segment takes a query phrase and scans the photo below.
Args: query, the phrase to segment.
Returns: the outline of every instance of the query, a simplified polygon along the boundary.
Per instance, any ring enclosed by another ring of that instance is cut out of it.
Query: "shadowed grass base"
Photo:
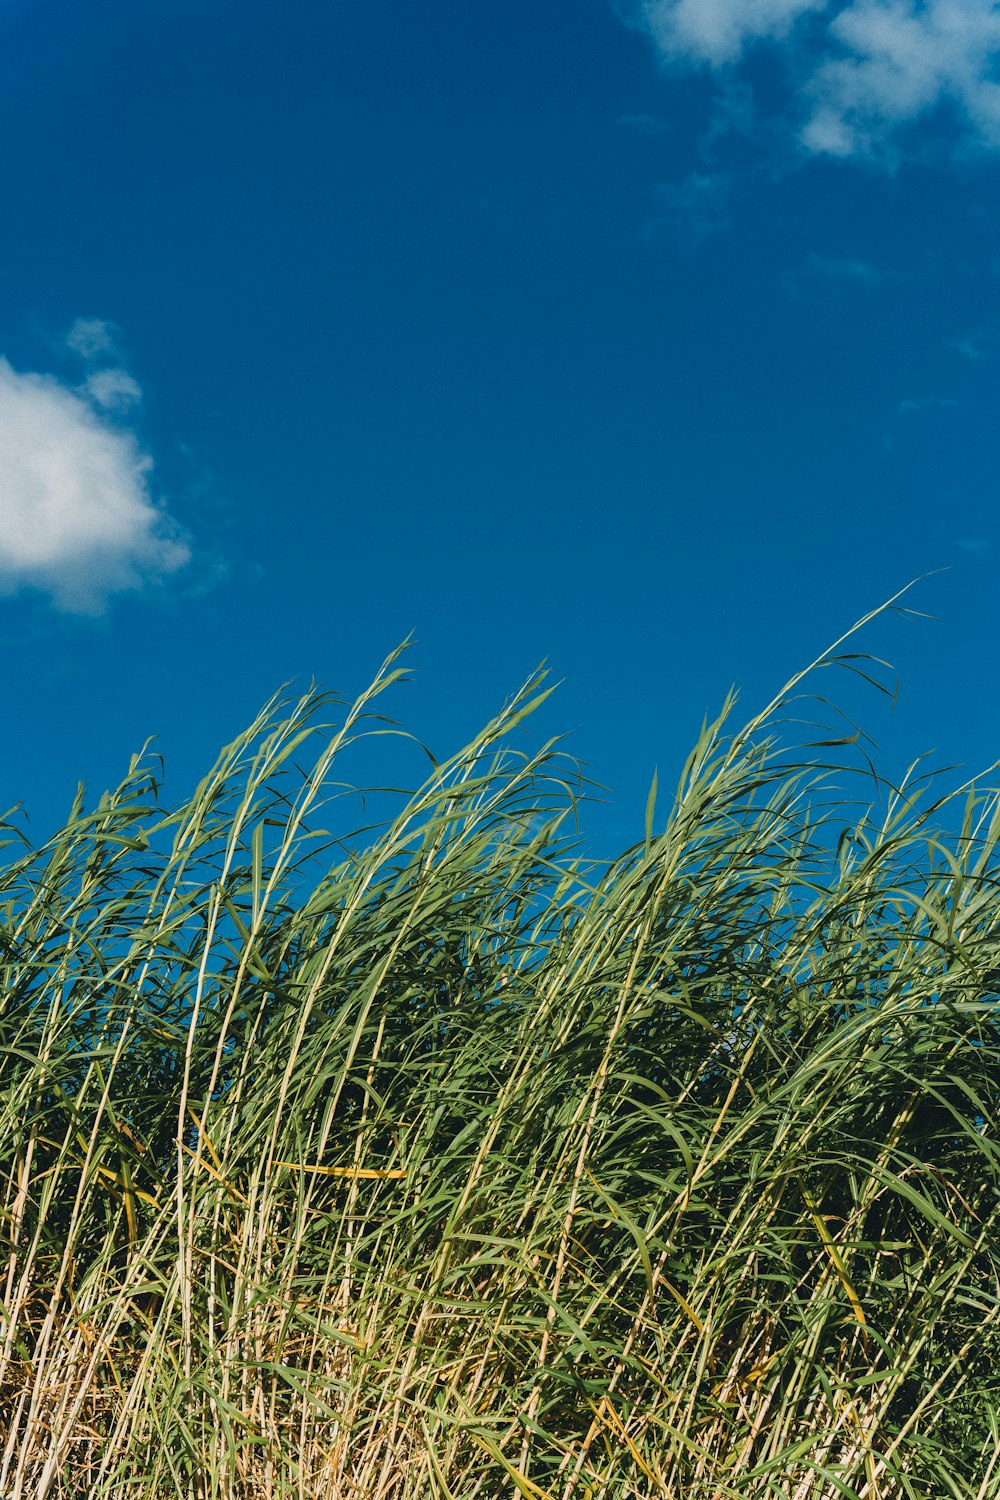
[[[553,746],[517,751],[518,726],[540,697],[534,680],[478,739],[317,880],[315,825],[395,668],[390,662],[370,691],[323,729],[335,700],[317,695],[269,707],[176,813],[158,811],[150,766],[137,761],[123,787],[40,849],[15,856],[2,874],[0,1491],[3,1495],[371,1500],[607,1497],[990,1500],[1000,1496],[997,1196],[999,926],[996,799],[973,790],[919,802],[856,770],[819,764],[850,746],[788,752],[780,718],[798,682],[739,734],[722,719],[701,733],[660,833],[651,804],[646,839],[605,867],[575,863],[565,835],[575,776]]]

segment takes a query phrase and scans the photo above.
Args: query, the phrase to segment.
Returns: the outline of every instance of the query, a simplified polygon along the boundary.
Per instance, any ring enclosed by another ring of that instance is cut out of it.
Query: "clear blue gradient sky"
[[[363,0],[171,1],[0,0],[0,578],[5,700],[0,802],[24,801],[38,837],[66,810],[78,776],[97,794],[150,734],[168,761],[168,794],[188,789],[217,749],[286,678],[357,690],[392,646],[411,633],[416,680],[396,694],[395,713],[440,755],[457,747],[543,657],[565,682],[539,730],[572,729],[571,746],[615,792],[592,826],[610,843],[637,837],[653,765],[671,782],[701,721],[736,683],[748,712],[849,623],[916,575],[942,568],[912,598],[938,622],[883,621],[861,643],[899,666],[904,688],[891,721],[873,698],[862,709],[894,768],[928,750],[976,769],[1000,756],[996,658],[1000,379],[1000,7],[985,1],[790,0],[530,0]]]

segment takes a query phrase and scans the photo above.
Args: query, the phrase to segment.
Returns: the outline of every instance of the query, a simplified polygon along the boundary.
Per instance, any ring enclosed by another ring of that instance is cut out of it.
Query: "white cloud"
[[[732,75],[754,47],[766,46],[782,55],[797,118],[798,141],[807,152],[841,157],[886,155],[894,149],[900,129],[944,107],[958,125],[964,146],[987,150],[1000,149],[1000,4],[995,0],[850,0],[846,5],[823,0],[644,0],[639,15],[665,60],[680,65],[699,65]]]
[[[83,386],[75,390],[50,375],[16,371],[0,356],[0,591],[10,593],[27,586],[47,593],[57,608],[80,613],[99,613],[111,593],[137,588],[145,581],[174,571],[188,561],[189,549],[169,517],[156,505],[149,489],[152,461],[133,432],[113,419],[140,398],[139,387],[121,368],[92,371]],[[89,358],[112,352],[113,344],[96,345],[97,319],[74,327],[69,346]]]
[[[787,36],[798,17],[807,12],[823,8],[825,0],[647,0],[643,7],[646,23],[655,41],[667,56],[683,57],[717,66],[736,61],[748,43],[763,39],[781,39]]]

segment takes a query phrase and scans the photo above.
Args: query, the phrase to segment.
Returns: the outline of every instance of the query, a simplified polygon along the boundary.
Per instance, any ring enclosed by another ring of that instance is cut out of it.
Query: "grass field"
[[[811,714],[799,679],[743,730],[723,718],[703,729],[676,787],[651,806],[644,839],[605,866],[574,858],[578,775],[554,744],[528,749],[521,725],[545,689],[533,680],[463,753],[435,768],[383,825],[331,851],[323,845],[345,753],[359,758],[399,666],[392,662],[354,706],[318,694],[266,709],[179,809],[158,807],[153,760],[138,760],[120,788],[35,851],[10,843],[2,877],[0,1494],[20,1500],[60,1496],[409,1500],[790,1497],[794,1500],[1000,1498],[998,1151],[1000,920],[997,799],[986,789],[892,788],[867,767],[860,740],[793,728]],[[815,665],[827,693],[836,654]]]

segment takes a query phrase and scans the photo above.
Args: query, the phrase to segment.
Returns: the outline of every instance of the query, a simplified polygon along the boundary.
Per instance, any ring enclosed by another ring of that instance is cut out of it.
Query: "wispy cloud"
[[[988,351],[989,337],[984,333],[980,332],[967,335],[952,341],[951,347],[964,358],[976,362],[988,359]]]
[[[885,269],[869,261],[846,257],[827,257],[815,254],[809,260],[810,269],[817,275],[829,277],[838,280],[857,283],[867,287],[880,286],[886,281],[888,274]]]
[[[656,190],[657,213],[655,223],[656,230],[669,229],[678,248],[690,250],[697,248],[707,237],[728,228],[731,218],[731,182],[720,174],[695,172],[675,182],[662,184]]]
[[[991,541],[985,538],[973,536],[969,537],[955,538],[954,545],[959,548],[976,555],[983,555],[990,551],[992,547]]]
[[[0,356],[0,592],[9,594],[26,587],[44,592],[61,611],[100,613],[112,593],[132,589],[184,566],[190,555],[186,540],[150,492],[152,459],[123,417],[142,399],[139,386],[123,366],[103,363],[120,357],[110,327],[95,319],[77,322],[67,338],[67,347],[85,361],[84,381],[75,387],[49,374],[17,371]]]
[[[961,404],[956,398],[945,398],[929,395],[924,397],[903,399],[897,402],[897,412],[902,415],[926,412],[932,410],[954,410],[959,408]]]
[[[134,378],[124,369],[111,368],[91,371],[84,382],[84,389],[91,400],[101,407],[113,412],[124,412],[141,403],[141,390]]]
[[[1000,82],[996,81],[1000,52],[1000,6],[993,0],[780,0],[640,0],[630,17],[649,33],[666,64],[708,70],[726,87],[754,52],[767,49],[781,58],[794,134],[804,152],[844,158],[860,156],[890,160],[898,153],[902,129],[938,111],[948,112],[964,149],[1000,150]]]
[[[617,117],[615,123],[619,126],[629,130],[638,135],[653,138],[657,138],[669,133],[669,126],[661,119],[647,113],[627,112]]]
[[[105,320],[94,318],[79,318],[73,324],[66,338],[66,344],[69,350],[87,361],[101,360],[120,361],[121,355],[118,339],[118,331],[114,325]]]

